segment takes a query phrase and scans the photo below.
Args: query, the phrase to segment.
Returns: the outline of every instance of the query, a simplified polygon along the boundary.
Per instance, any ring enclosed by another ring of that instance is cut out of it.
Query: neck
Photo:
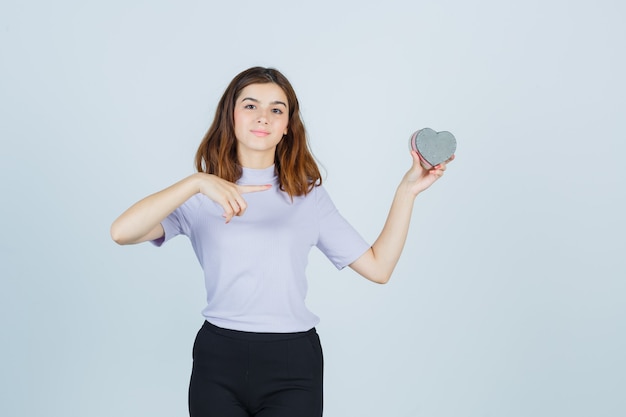
[[[274,165],[274,152],[238,152],[238,159],[241,166],[246,168],[255,169],[264,169]]]

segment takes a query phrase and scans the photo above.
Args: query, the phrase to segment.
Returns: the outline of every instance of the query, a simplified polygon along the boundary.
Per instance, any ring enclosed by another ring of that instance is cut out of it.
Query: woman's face
[[[234,113],[234,128],[237,141],[237,151],[240,163],[244,166],[251,168],[265,168],[274,163],[275,150],[277,145],[288,130],[289,108],[286,96],[281,87],[273,83],[265,83],[261,84],[252,84],[244,88],[236,99]]]

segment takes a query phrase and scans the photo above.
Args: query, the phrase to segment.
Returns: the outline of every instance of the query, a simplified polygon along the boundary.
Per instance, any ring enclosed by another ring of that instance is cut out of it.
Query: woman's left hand
[[[446,161],[431,168],[432,169],[427,169],[422,166],[422,159],[416,151],[411,150],[411,154],[413,161],[412,167],[405,175],[402,181],[402,185],[406,186],[407,191],[414,197],[431,186],[435,181],[442,177],[447,168],[447,164],[455,158],[454,154]],[[428,164],[424,161],[425,164]]]

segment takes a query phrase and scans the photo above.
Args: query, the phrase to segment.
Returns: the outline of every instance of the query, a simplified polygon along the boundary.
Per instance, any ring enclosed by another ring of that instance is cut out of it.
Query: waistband
[[[207,330],[215,334],[236,339],[250,341],[269,341],[267,342],[295,339],[313,334],[316,334],[316,329],[313,328],[307,331],[299,332],[279,333],[265,332],[251,332],[236,330],[221,328],[207,321],[205,321],[202,327],[203,330]]]

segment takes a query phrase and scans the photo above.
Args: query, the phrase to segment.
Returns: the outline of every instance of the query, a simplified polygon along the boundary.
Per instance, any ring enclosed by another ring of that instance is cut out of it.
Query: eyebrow
[[[272,105],[283,105],[286,109],[287,107],[288,106],[284,102],[276,100],[269,103]],[[246,97],[241,100],[242,102],[248,100],[252,101],[256,103],[259,103],[259,100],[256,99],[251,97]]]

